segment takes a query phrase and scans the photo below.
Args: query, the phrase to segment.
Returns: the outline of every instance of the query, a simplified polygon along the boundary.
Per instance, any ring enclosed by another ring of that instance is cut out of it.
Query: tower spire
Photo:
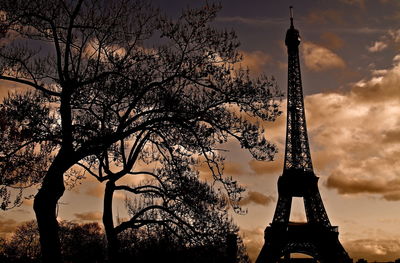
[[[302,86],[299,55],[300,35],[298,30],[293,27],[293,7],[290,5],[290,27],[287,31],[285,41],[287,47],[288,61],[287,119],[285,155],[283,172],[278,181],[278,200],[272,223],[265,229],[265,243],[255,263],[273,263],[280,262],[283,255],[290,263],[290,253],[300,252],[307,254],[322,263],[351,263],[351,260],[339,241],[337,227],[331,225],[318,189],[318,177],[314,174],[310,151],[306,122],[305,109]],[[303,198],[307,222],[294,222],[289,221],[293,196]]]
[[[290,15],[290,25],[291,23],[290,27],[293,28],[294,28],[293,21],[293,6],[291,6],[289,7]]]

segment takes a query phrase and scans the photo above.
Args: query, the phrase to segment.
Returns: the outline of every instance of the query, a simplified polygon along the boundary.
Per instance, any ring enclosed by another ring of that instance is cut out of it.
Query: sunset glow
[[[233,29],[237,34],[241,44],[239,49],[243,59],[238,66],[249,68],[251,76],[256,77],[262,74],[274,77],[278,85],[286,94],[287,84],[287,55],[284,41],[286,31],[289,26],[288,7],[293,4],[296,28],[300,31],[302,41],[299,47],[308,133],[314,170],[319,179],[319,190],[332,225],[339,226],[339,239],[354,262],[361,258],[371,261],[393,261],[400,258],[400,19],[400,0],[378,0],[288,1],[257,0],[251,1],[221,0],[222,8],[212,25],[220,29]],[[263,122],[266,138],[279,148],[273,162],[256,161],[237,142],[229,141],[221,146],[226,151],[225,174],[231,176],[246,188],[241,204],[248,212],[244,216],[232,213],[250,257],[254,262],[264,243],[264,230],[272,220],[278,196],[277,181],[283,169],[286,129],[286,97],[279,106],[283,113],[275,122]],[[102,222],[103,197],[105,185],[88,176],[73,188],[67,190],[59,203],[58,218],[78,222]],[[35,218],[31,199],[23,201],[22,206],[0,213],[0,236],[7,236],[21,223]],[[151,0],[153,4],[170,16],[177,16],[183,8],[202,6],[202,1],[178,0]],[[114,217],[128,218],[124,194],[116,193],[114,201]],[[0,81],[0,99],[10,92],[17,92],[27,88],[5,81]],[[292,210],[291,220],[304,221],[304,208],[296,201]],[[131,184],[147,178],[143,177],[124,177],[123,183]],[[119,47],[110,47],[111,52],[123,56],[127,51]],[[209,170],[199,167],[200,178],[210,178]],[[86,52],[88,56],[95,54],[97,47],[94,43]],[[38,191],[31,188],[28,192],[34,195]]]

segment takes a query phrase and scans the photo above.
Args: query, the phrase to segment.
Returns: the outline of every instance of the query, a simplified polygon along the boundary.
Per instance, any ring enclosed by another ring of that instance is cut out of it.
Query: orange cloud
[[[78,220],[85,221],[101,221],[102,219],[102,213],[98,211],[93,211],[95,212],[78,213],[75,213],[74,215]]]
[[[391,144],[394,143],[400,143],[400,130],[386,130],[388,131],[384,131],[383,136],[382,142],[385,143]]]
[[[318,94],[308,98],[310,117],[309,125],[312,135],[312,149],[316,149],[313,155],[314,164],[320,168],[322,173],[330,175],[325,184],[330,188],[337,189],[340,194],[357,194],[361,193],[372,194],[378,194],[387,200],[393,200],[398,199],[398,193],[400,189],[399,178],[395,177],[399,173],[400,162],[397,157],[400,152],[400,142],[398,138],[399,134],[394,131],[400,128],[395,116],[400,113],[400,105],[385,103],[368,104],[360,102],[351,95],[329,94]],[[317,105],[324,105],[323,109],[317,112]]]
[[[378,52],[383,50],[387,48],[388,46],[385,42],[381,41],[376,41],[369,47],[367,47],[367,50],[370,52]]]
[[[275,201],[275,198],[271,196],[267,196],[261,193],[253,191],[249,191],[247,196],[240,201],[240,205],[247,205],[251,203],[259,204],[260,205],[267,206],[271,203]]]
[[[33,201],[35,200],[31,199],[24,199],[22,205],[26,206],[33,207]]]
[[[329,188],[337,190],[339,194],[376,196],[389,201],[400,200],[400,161],[398,157],[400,153],[400,124],[398,116],[400,116],[400,94],[398,86],[400,82],[400,55],[396,55],[393,61],[393,67],[386,69],[372,71],[370,77],[361,80],[351,86],[348,92],[334,92],[314,94],[306,97],[305,102],[308,130],[314,168],[323,183]],[[279,174],[282,170],[285,141],[285,128],[286,120],[283,114],[275,123],[263,123],[269,139],[278,145],[280,151],[277,155],[274,162],[260,162],[253,160],[249,161],[248,165],[253,175]],[[281,105],[285,109],[285,102]]]
[[[372,71],[370,77],[355,83],[349,92],[343,93],[336,92],[315,94],[307,97],[305,101],[306,106],[307,122],[314,165],[320,176],[329,176],[324,182],[326,186],[332,189],[336,189],[340,194],[352,195],[357,194],[378,196],[388,201],[400,200],[400,161],[398,157],[400,153],[400,123],[398,117],[400,113],[400,93],[398,87],[400,80],[400,61],[395,59],[392,68]]]
[[[102,184],[98,182],[91,182],[91,184],[87,189],[85,192],[87,195],[102,199],[104,196],[105,184]],[[114,194],[114,199],[117,199],[124,200],[126,196],[127,192],[123,191],[116,191]],[[122,183],[119,185],[123,185]]]
[[[271,56],[267,54],[262,51],[257,50],[249,52],[241,51],[242,56],[243,54],[243,61],[240,62],[240,65],[245,68],[249,68],[251,74],[254,75],[258,75],[260,74],[264,71],[264,67],[266,64],[271,62]]]
[[[105,185],[98,183],[93,183],[91,184],[95,186],[91,186],[86,190],[86,194],[95,197],[101,198],[105,195],[104,194]]]
[[[399,100],[400,98],[399,86],[400,80],[400,61],[398,61],[396,55],[393,68],[386,70],[377,70],[373,72],[373,76],[367,80],[362,80],[355,84],[352,90],[352,92],[356,99],[363,101],[373,102]]]
[[[345,61],[336,54],[330,50],[324,47],[318,45],[311,42],[306,42],[302,44],[302,52],[304,57],[304,61],[307,68],[313,71],[321,71],[339,68],[342,69],[346,67]]]
[[[252,229],[241,229],[240,232],[242,236],[243,242],[245,244],[247,252],[251,261],[251,262],[255,262],[257,258],[264,243],[264,229],[262,228],[256,228]]]
[[[241,163],[233,162],[229,161],[225,161],[222,167],[219,168],[223,168],[223,174],[226,176],[240,176],[247,175],[248,173],[244,168]],[[198,157],[199,161],[198,165],[196,165],[195,169],[199,172],[199,176],[201,180],[209,181],[213,181],[212,173],[207,163],[204,158],[205,157]],[[228,144],[226,145],[229,145],[229,141]]]
[[[307,15],[306,20],[308,23],[313,24],[332,24],[341,25],[345,24],[343,17],[343,16],[340,12],[336,10],[329,9],[327,10],[313,10]]]
[[[11,233],[15,231],[15,230],[18,225],[16,220],[12,219],[3,219],[3,217],[1,217],[0,220],[0,236],[4,236]]]
[[[270,162],[252,160],[249,162],[249,166],[254,173],[256,175],[275,174],[281,172],[283,168],[283,161],[282,154],[280,154],[274,161]]]
[[[400,180],[386,180],[378,178],[372,178],[370,179],[366,178],[352,177],[346,176],[342,171],[337,171],[329,176],[326,183],[327,187],[334,188],[338,189],[338,192],[342,194],[372,193],[379,193],[394,192],[394,194],[390,195],[392,198],[400,193]]]
[[[325,32],[320,36],[321,44],[325,47],[331,49],[338,49],[343,47],[344,45],[344,40],[342,39],[337,35],[331,32]]]
[[[246,173],[244,169],[240,163],[232,162],[225,162],[224,165],[224,174],[227,175],[236,175],[240,176],[241,175],[245,175]]]
[[[9,93],[13,93],[18,91],[20,92],[24,92],[27,90],[27,86],[21,84],[17,84],[10,81],[0,80],[0,103]]]
[[[392,40],[396,43],[400,43],[400,29],[396,29],[398,30],[389,30],[389,32],[388,33]]]
[[[346,242],[343,244],[348,252],[351,258],[355,259],[364,258],[368,259],[371,263],[372,261],[385,262],[392,261],[395,259],[399,258],[400,245],[400,241],[395,239],[360,239],[356,240],[353,240]]]
[[[353,5],[354,5],[360,8],[363,8],[364,10],[365,6],[365,0],[342,0],[340,1],[346,4]]]

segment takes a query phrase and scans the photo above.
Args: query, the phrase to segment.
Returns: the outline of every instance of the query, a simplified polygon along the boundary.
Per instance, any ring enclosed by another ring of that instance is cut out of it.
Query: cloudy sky
[[[215,26],[220,28],[235,29],[241,42],[240,49],[244,56],[243,66],[249,67],[253,75],[264,74],[275,77],[281,89],[286,91],[287,73],[287,56],[283,38],[289,25],[288,6],[294,5],[295,26],[300,32],[302,39],[300,51],[308,130],[315,172],[320,177],[319,187],[331,224],[339,226],[339,238],[353,259],[363,258],[380,261],[400,259],[400,35],[400,0],[282,0],[278,1],[268,0],[221,0],[223,8],[216,19]],[[259,162],[252,160],[249,154],[233,143],[225,146],[231,151],[227,154],[226,173],[232,176],[248,189],[243,204],[249,210],[246,216],[233,216],[240,227],[251,258],[257,257],[263,243],[263,231],[272,220],[277,198],[277,178],[282,173],[285,136],[285,114],[273,123],[265,123],[266,137],[278,145],[280,151],[274,162]],[[66,193],[60,202],[59,217],[63,219],[83,221],[101,220],[103,185],[86,181],[79,186]],[[14,210],[0,213],[0,232],[7,233],[19,222],[34,218],[31,202],[27,201],[23,206]],[[168,14],[175,15],[188,6],[201,6],[204,1],[176,0],[156,0],[152,1]],[[304,208],[300,200],[295,199],[291,219],[297,221],[305,220]],[[117,203],[116,213],[122,215],[126,214],[123,202]],[[2,86],[1,93],[5,93],[5,82]],[[286,109],[283,101],[282,110]]]

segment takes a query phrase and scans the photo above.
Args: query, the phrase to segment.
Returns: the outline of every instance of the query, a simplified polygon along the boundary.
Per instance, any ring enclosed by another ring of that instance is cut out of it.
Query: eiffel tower
[[[274,216],[273,221],[265,230],[265,243],[255,263],[290,262],[290,253],[302,253],[314,257],[314,262],[329,263],[351,263],[352,261],[342,246],[338,238],[338,227],[331,225],[320,195],[318,187],[318,177],[314,174],[307,133],[301,77],[299,56],[300,32],[294,28],[292,8],[290,6],[290,27],[287,31],[285,42],[288,54],[288,83],[287,106],[287,123],[285,156],[283,173],[278,180],[278,189],[279,197]],[[289,221],[292,201],[293,197],[303,197],[307,223],[295,223]]]

